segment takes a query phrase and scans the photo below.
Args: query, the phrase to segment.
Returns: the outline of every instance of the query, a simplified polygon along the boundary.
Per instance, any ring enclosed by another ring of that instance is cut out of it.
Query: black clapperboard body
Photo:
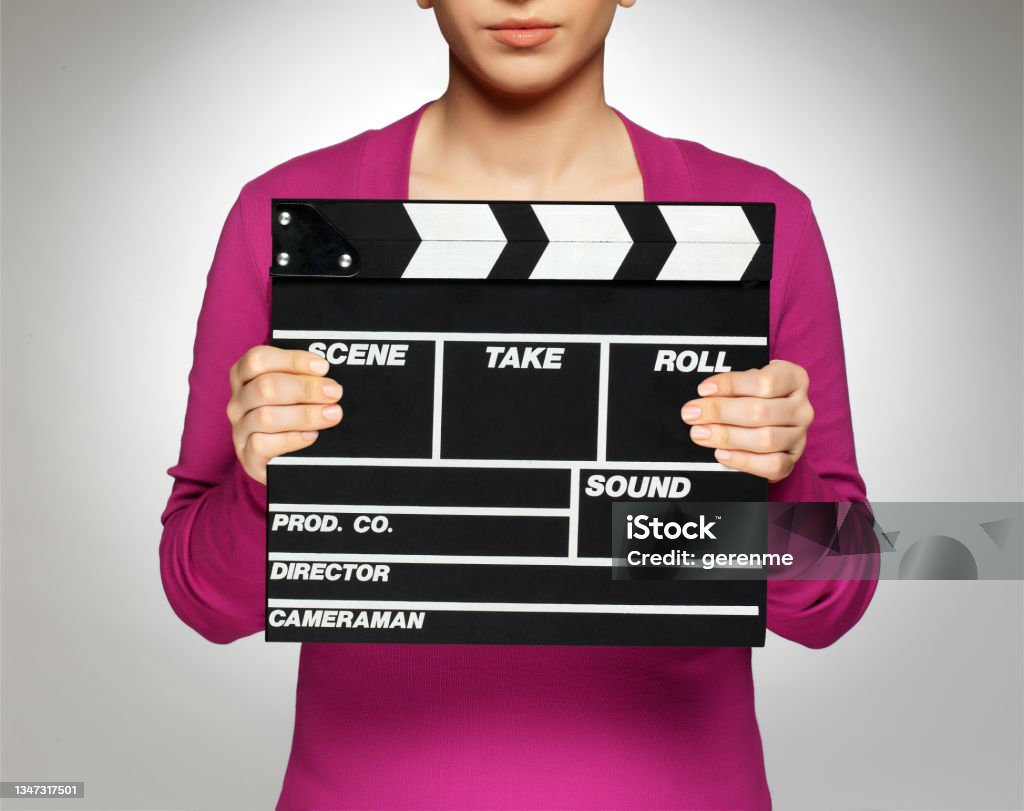
[[[268,468],[266,640],[271,641],[601,645],[764,645],[766,597],[765,578],[716,579],[659,572],[613,577],[613,504],[661,505],[685,514],[689,504],[766,503],[766,480],[720,466],[710,449],[693,444],[679,410],[710,373],[759,367],[768,362],[769,289],[775,204],[597,203],[276,199],[272,201],[272,345],[321,353],[344,388],[344,418],[307,448],[272,460]],[[750,549],[764,548],[767,521],[749,521]]]

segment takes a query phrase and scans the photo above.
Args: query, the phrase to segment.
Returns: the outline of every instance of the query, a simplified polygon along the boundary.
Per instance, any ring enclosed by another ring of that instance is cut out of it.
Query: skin
[[[445,93],[425,110],[415,137],[410,164],[409,199],[644,200],[643,181],[625,126],[604,99],[604,42],[618,8],[632,8],[634,0],[416,0],[421,9],[432,10],[449,48],[449,82]],[[720,463],[777,482],[788,476],[805,449],[807,430],[815,415],[808,399],[808,375],[801,366],[776,358],[762,368],[716,374],[701,381],[698,398],[683,404],[679,413],[696,445],[713,448]],[[232,395],[226,408],[238,457],[248,475],[265,485],[268,460],[313,444],[321,430],[340,423],[342,387],[326,378],[328,363],[313,353],[261,345],[250,348],[229,370]],[[506,20],[537,17],[556,26],[554,36],[541,45],[517,49],[498,40],[491,27]]]

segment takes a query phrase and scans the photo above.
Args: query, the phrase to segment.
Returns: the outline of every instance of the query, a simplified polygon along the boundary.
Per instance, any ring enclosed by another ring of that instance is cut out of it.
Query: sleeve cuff
[[[769,486],[769,501],[786,502],[811,502],[840,501],[837,495],[822,479],[813,468],[806,457],[802,457],[798,461],[790,475],[781,481]]]

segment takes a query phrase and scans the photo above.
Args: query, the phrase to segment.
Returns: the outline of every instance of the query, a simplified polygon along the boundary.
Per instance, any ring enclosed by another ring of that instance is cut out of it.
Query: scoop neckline
[[[402,199],[412,200],[409,194],[412,152],[422,117],[428,107],[440,99],[435,98],[424,103],[407,117],[408,123],[402,148],[402,157],[399,181],[402,187],[401,192]],[[616,107],[609,105],[610,109],[615,113],[623,124],[629,138],[634,158],[640,172],[643,188],[643,202],[651,202],[651,174],[645,165],[643,148],[638,127],[620,111]]]

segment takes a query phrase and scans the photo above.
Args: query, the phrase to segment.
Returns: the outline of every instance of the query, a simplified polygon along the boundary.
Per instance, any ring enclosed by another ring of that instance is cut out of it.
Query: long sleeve
[[[236,458],[226,406],[230,397],[229,369],[248,348],[269,342],[269,286],[260,273],[245,235],[244,188],[227,215],[208,275],[195,337],[187,405],[178,462],[166,472],[174,478],[169,499],[161,517],[163,528],[159,551],[162,583],[168,600],[178,617],[211,642],[226,643],[261,630],[264,623],[266,486],[249,477]]]
[[[809,398],[816,414],[809,429],[805,451],[790,476],[768,489],[770,502],[858,502],[842,526],[843,558],[839,561],[822,558],[816,563],[807,557],[811,549],[824,556],[824,545],[802,543],[798,535],[778,539],[779,527],[773,527],[775,543],[797,551],[803,578],[820,570],[828,579],[787,579],[786,573],[768,582],[767,626],[775,633],[809,647],[820,648],[832,644],[858,622],[875,593],[879,568],[878,547],[872,528],[865,485],[857,469],[840,319],[832,270],[817,220],[809,203],[786,286],[771,356],[802,365],[810,375]],[[830,515],[831,508],[802,508],[819,516]]]

